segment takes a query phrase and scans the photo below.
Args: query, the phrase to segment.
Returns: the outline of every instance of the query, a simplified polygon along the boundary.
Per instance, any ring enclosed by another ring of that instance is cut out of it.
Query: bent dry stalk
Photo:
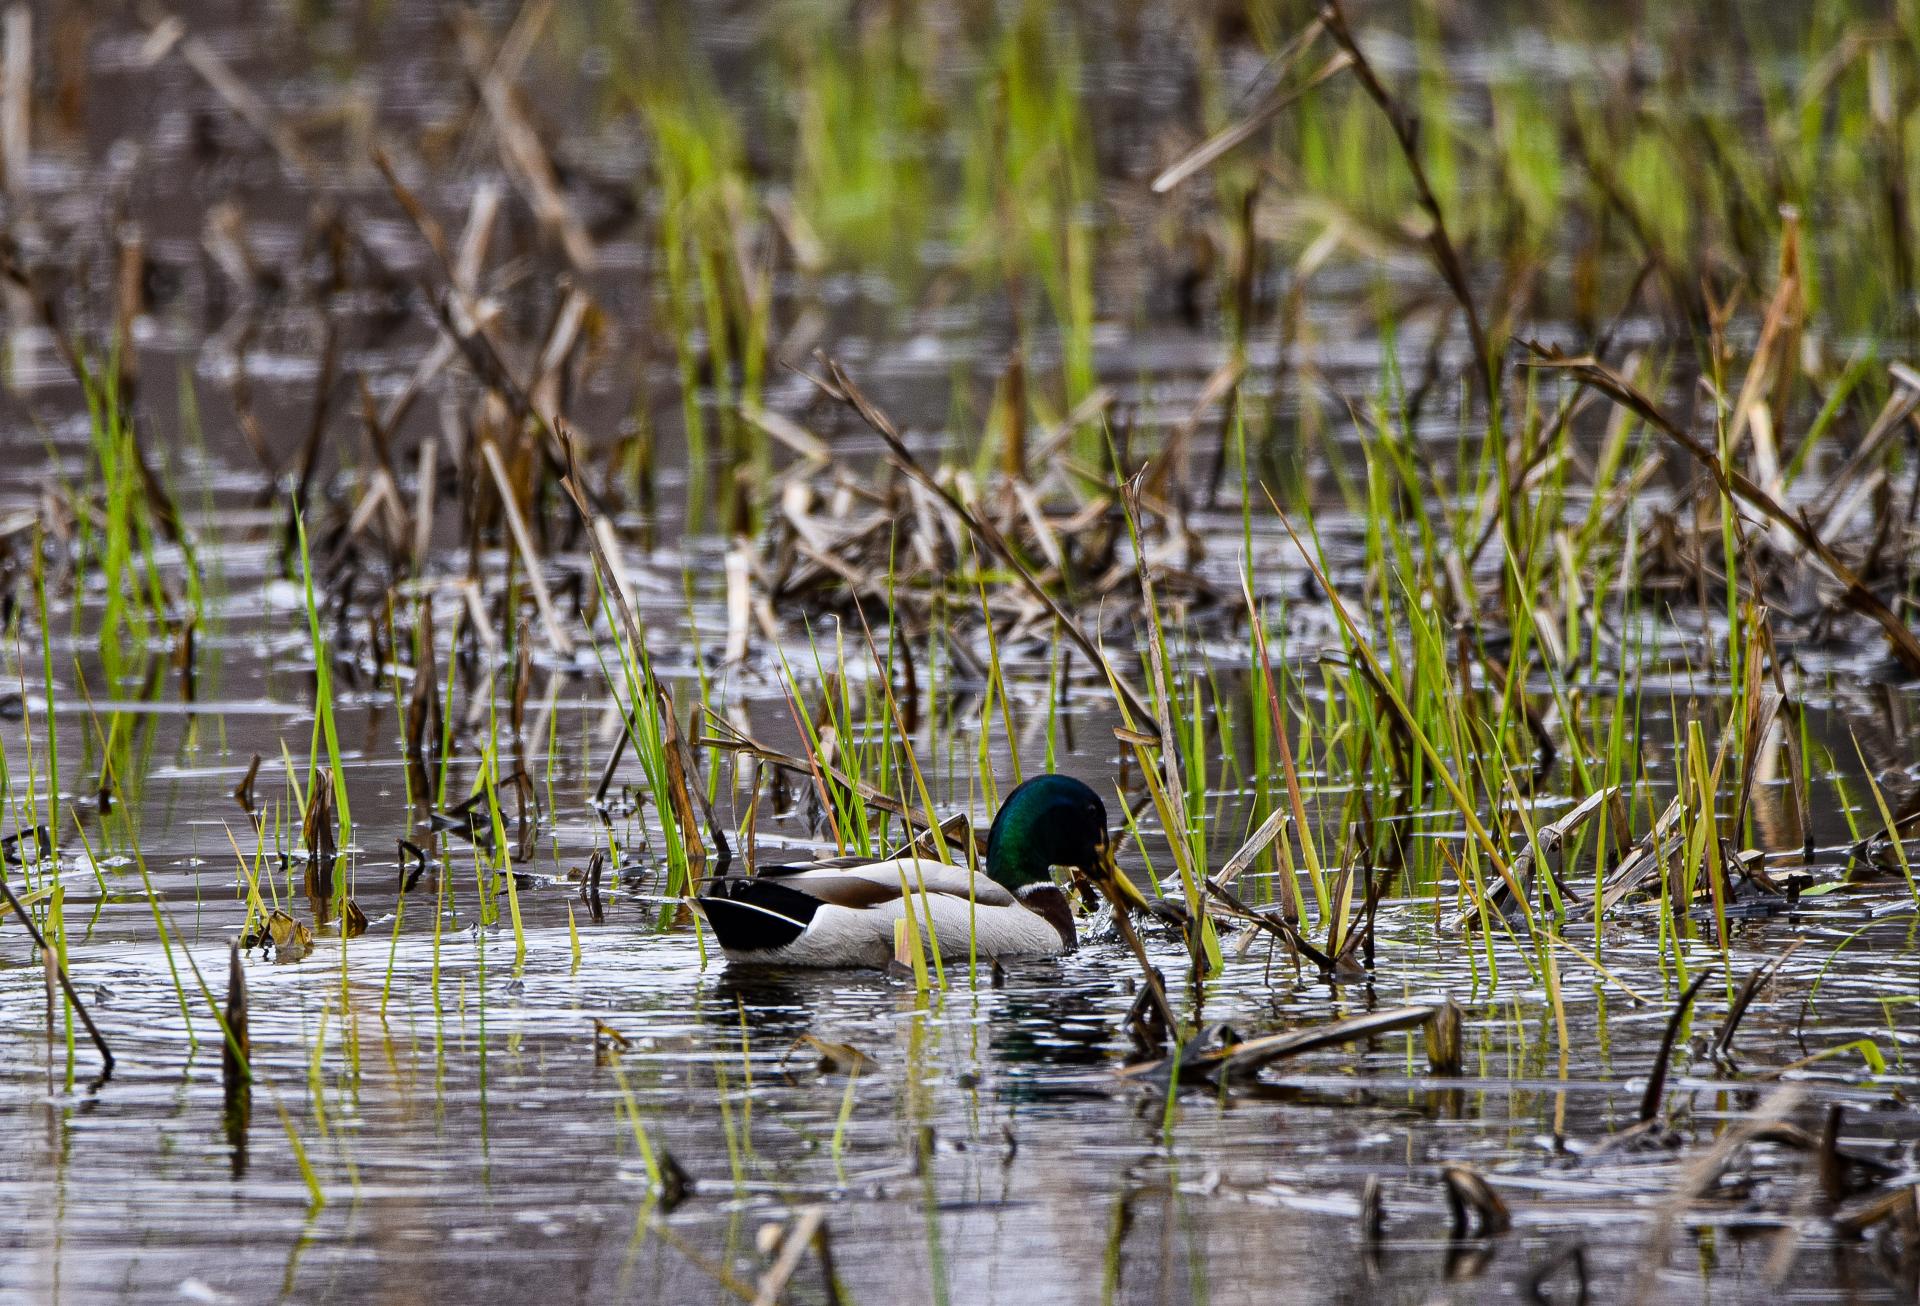
[[[66,966],[55,958],[54,951],[23,905],[4,875],[0,875],[0,890],[13,914],[27,930],[36,950],[45,960],[49,970],[53,973],[67,1001],[78,1016],[101,1057],[103,1077],[110,1076],[116,1063],[112,1052],[74,987]]]

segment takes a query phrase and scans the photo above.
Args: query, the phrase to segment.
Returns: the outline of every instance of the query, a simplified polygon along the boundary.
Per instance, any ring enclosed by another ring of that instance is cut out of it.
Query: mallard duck
[[[1075,925],[1066,894],[1050,875],[1053,867],[1070,867],[1104,884],[1128,904],[1148,910],[1148,902],[1114,864],[1103,801],[1089,786],[1068,776],[1047,773],[1028,780],[1009,793],[989,831],[985,875],[927,858],[841,859],[759,868],[753,877],[722,882],[695,902],[730,962],[815,967],[884,967],[895,955],[895,925],[910,904],[922,935],[930,930],[944,959],[1036,957],[1061,954],[1076,947]]]

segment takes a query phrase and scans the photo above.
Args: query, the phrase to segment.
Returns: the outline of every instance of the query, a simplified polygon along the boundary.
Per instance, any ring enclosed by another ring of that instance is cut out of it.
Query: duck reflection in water
[[[831,1014],[836,1007],[851,1012],[850,992],[871,990],[875,996],[885,994],[888,985],[879,975],[854,977],[848,974],[771,968],[730,968],[722,972],[698,1007],[701,1022],[726,1031],[731,1041],[738,1042],[744,1017],[746,1031],[754,1046],[768,1048],[783,1047],[813,1031],[815,1012]]]
[[[1009,965],[1003,1000],[989,1017],[989,1045],[996,1059],[1011,1065],[1083,1068],[1111,1064],[1121,1040],[1115,1016],[1085,991],[1059,985],[1063,969],[1059,962],[1048,960]]]

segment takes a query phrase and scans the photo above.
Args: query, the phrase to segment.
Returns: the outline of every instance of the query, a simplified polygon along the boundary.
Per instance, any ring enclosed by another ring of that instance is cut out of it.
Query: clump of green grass
[[[1093,328],[1096,312],[1094,274],[1097,255],[1097,191],[1091,137],[1081,93],[1079,52],[1075,35],[1047,6],[1027,0],[1009,16],[987,45],[987,73],[974,87],[966,115],[962,223],[957,237],[975,274],[1004,290],[1017,316],[1026,317],[1029,288],[1037,286],[1059,340],[1061,414],[1070,409],[1094,388]],[[1098,454],[1098,433],[1088,428],[1079,437],[1081,455]]]
[[[741,479],[764,485],[770,470],[768,443],[758,427],[740,418],[742,408],[759,406],[769,347],[770,275],[758,202],[747,179],[740,126],[699,58],[688,49],[686,36],[668,29],[664,43],[647,42],[647,51],[637,56],[623,83],[649,129],[653,146],[652,194],[658,199],[657,238],[662,264],[667,316],[679,368],[682,416],[693,482],[688,525],[698,530],[708,495],[709,460],[720,459],[722,493],[732,495]],[[734,498],[728,526],[751,526],[759,504]]]
[[[840,5],[794,4],[788,7],[795,21],[785,40],[791,67],[798,158],[794,162],[793,222],[804,225],[790,234],[799,264],[873,272],[877,262],[897,277],[913,279],[934,219],[935,166],[930,156],[936,148],[944,111],[931,84],[931,67],[938,59],[937,38],[911,9],[888,14],[843,12]]]

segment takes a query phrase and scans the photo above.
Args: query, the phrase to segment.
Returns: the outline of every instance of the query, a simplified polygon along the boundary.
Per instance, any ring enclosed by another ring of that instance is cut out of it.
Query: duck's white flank
[[[1067,944],[1055,926],[989,877],[928,859],[906,858],[857,866],[820,865],[767,877],[822,901],[799,938],[780,948],[746,952],[725,949],[730,961],[821,967],[865,966],[884,967],[894,956],[894,925],[910,907],[923,939],[932,937],[943,960],[1048,956],[1066,952]]]

